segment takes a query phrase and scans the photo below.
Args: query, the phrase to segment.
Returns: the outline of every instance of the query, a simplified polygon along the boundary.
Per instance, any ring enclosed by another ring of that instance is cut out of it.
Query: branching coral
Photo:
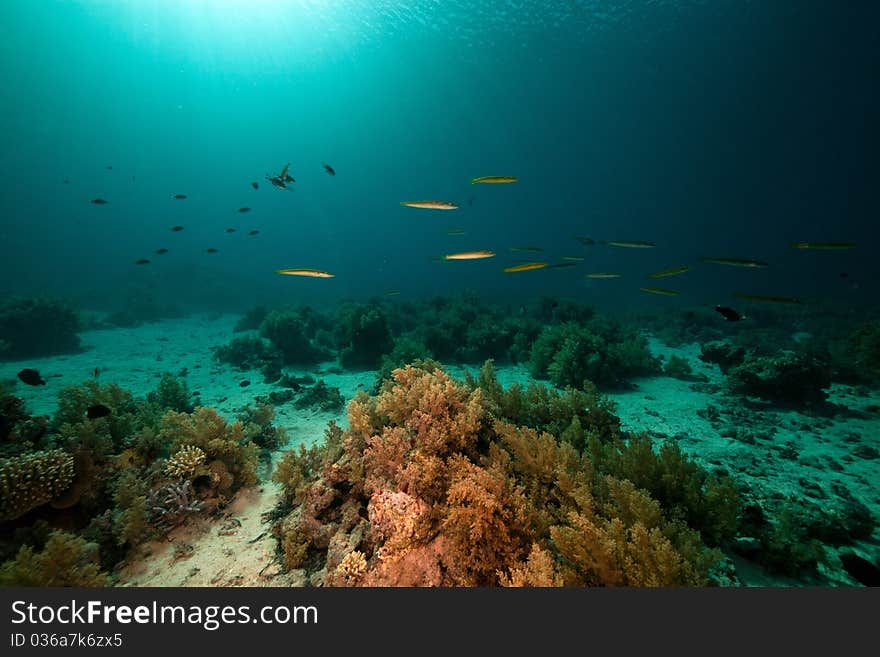
[[[22,546],[15,559],[0,566],[0,586],[10,586],[45,587],[49,586],[86,587],[99,587],[108,584],[107,574],[101,571],[98,546],[66,532],[56,530],[50,536],[42,552],[36,552],[29,546]]]
[[[0,459],[0,521],[14,519],[58,497],[69,488],[74,478],[74,458],[62,450],[56,449],[26,454],[7,459]]]
[[[206,457],[205,453],[201,448],[194,445],[187,445],[182,447],[168,459],[165,469],[166,476],[175,479],[188,479],[192,477],[196,471],[198,467],[204,463]]]

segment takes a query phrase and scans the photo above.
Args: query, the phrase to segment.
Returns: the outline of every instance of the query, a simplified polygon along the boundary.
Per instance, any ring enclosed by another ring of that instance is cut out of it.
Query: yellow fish
[[[598,272],[596,273],[590,273],[585,275],[586,278],[597,279],[607,279],[620,278],[622,274],[611,272]]]
[[[409,207],[426,209],[447,210],[451,210],[458,209],[459,206],[450,202],[438,200],[422,200],[418,201],[405,201],[400,203],[401,205]]]
[[[484,177],[473,178],[471,181],[472,184],[484,183],[485,184],[500,184],[513,183],[518,181],[518,178],[513,176],[486,176]]]
[[[678,296],[679,292],[663,288],[647,287],[640,287],[639,289],[644,292],[660,295],[667,296]]]
[[[767,267],[768,263],[760,261],[734,258],[725,258],[705,257],[699,259],[705,263],[720,264],[724,265],[741,267],[752,268]]]
[[[659,278],[681,274],[686,272],[690,270],[690,266],[679,266],[681,267],[676,267],[657,272],[649,275],[649,278]]]
[[[336,275],[325,271],[313,269],[281,269],[274,272],[283,275],[323,278],[331,278]]]
[[[580,262],[585,260],[585,258],[581,256],[562,256],[561,259],[563,260]]]
[[[508,273],[527,271],[541,269],[547,267],[548,263],[544,262],[531,262],[522,264],[509,267],[503,269],[503,272]]]
[[[444,260],[465,260],[480,259],[494,257],[497,253],[487,250],[479,250],[475,251],[471,251],[443,255]]]

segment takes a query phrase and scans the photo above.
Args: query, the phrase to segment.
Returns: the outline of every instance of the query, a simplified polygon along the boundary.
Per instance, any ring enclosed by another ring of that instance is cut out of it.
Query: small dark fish
[[[839,274],[841,278],[845,279],[849,277],[849,274],[846,272],[842,272]]]
[[[573,262],[567,262],[563,263],[559,263],[549,264],[546,268],[550,269],[555,268],[559,269],[575,267],[577,264]]]
[[[100,371],[98,367],[95,367],[93,371],[93,376],[96,380],[99,377]]]
[[[333,167],[328,164],[324,163],[326,164],[323,164],[325,171],[330,175],[335,177],[336,173]]]
[[[250,381],[245,379],[246,380],[242,380],[239,385],[243,388],[249,386],[251,382]]]
[[[96,198],[91,200],[91,203],[97,205],[104,205],[108,203],[108,201],[102,198]]]
[[[224,231],[227,233],[232,233],[236,232],[236,229],[234,228],[228,228]]]
[[[158,249],[154,252],[158,255],[162,255],[167,253],[168,251],[169,250],[165,248],[161,248],[159,249]]]
[[[254,181],[253,181],[250,183],[253,189],[257,190],[259,187],[259,186],[258,182]]]
[[[111,165],[107,165],[105,168],[108,170],[112,170],[113,168],[113,166]]]
[[[237,210],[238,213],[246,213],[251,211],[251,208],[249,207],[242,207]]]
[[[70,183],[69,179],[65,178],[63,181],[64,184],[68,184]]]
[[[173,198],[177,200],[184,200],[188,197],[184,194],[176,194],[172,196],[174,197]]]
[[[728,321],[734,322],[739,321],[746,318],[745,317],[732,308],[726,307],[720,305],[716,305],[715,310],[719,313]]]
[[[294,183],[295,179],[288,173],[289,165],[291,164],[287,163],[278,177],[285,183]]]
[[[88,407],[86,412],[87,418],[91,419],[95,419],[108,416],[111,414],[111,409],[106,406],[102,404],[97,404]]]
[[[179,225],[175,226],[174,226],[170,229],[174,232],[178,232],[184,230],[184,227]]]
[[[214,248],[209,248],[205,250],[208,253],[218,253],[218,249]]]
[[[287,188],[283,180],[279,176],[269,177],[267,174],[266,178],[272,185],[280,189],[287,189]]]
[[[253,236],[257,235],[261,232],[257,229],[252,229],[254,230],[249,231],[248,235]]]
[[[582,236],[573,236],[573,238],[585,246],[591,246],[595,245],[595,240],[591,238]]]
[[[23,382],[28,385],[36,386],[39,385],[46,385],[46,382],[42,378],[37,370],[26,368],[17,373],[17,377]]]
[[[148,259],[140,259],[135,262],[135,264],[140,265],[146,265],[151,263],[152,262]]]

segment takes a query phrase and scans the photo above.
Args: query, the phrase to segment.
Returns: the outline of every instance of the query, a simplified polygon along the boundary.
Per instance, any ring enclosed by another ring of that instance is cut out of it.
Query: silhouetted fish
[[[259,187],[258,182],[254,181],[253,181],[250,183],[253,189],[257,190]]]
[[[218,249],[214,248],[209,248],[205,250],[208,253],[218,253]]]
[[[113,168],[113,166],[111,165],[107,165],[105,168],[108,170],[112,170]]]
[[[140,265],[146,265],[151,263],[151,261],[147,259],[140,259],[135,262],[135,264]]]
[[[156,254],[161,255],[166,254],[168,251],[168,249],[164,248],[160,248],[155,251]]]
[[[243,388],[248,386],[250,385],[250,381],[248,380],[242,380],[239,385]]]
[[[732,308],[716,305],[715,310],[725,318],[728,321],[734,322],[739,321],[745,318],[745,317]]]
[[[88,407],[86,414],[89,419],[95,419],[107,416],[111,414],[111,409],[106,406],[102,404],[97,404]]]
[[[177,226],[174,226],[170,229],[174,232],[178,232],[184,230],[184,227],[179,225],[175,225]]]
[[[253,236],[257,235],[261,232],[257,229],[252,229],[254,230],[249,231],[248,235]]]
[[[97,205],[103,205],[108,203],[108,201],[102,198],[96,198],[91,200],[91,203]]]
[[[236,229],[230,227],[225,230],[226,233],[232,233],[236,232]]]
[[[324,166],[325,170],[329,175],[333,176],[337,175],[333,167],[326,163],[322,166]]]
[[[238,213],[246,213],[251,211],[251,208],[249,207],[242,207],[237,210]]]
[[[173,198],[177,200],[184,200],[188,197],[184,194],[176,194],[172,196],[174,197]]]
[[[17,377],[23,382],[28,385],[36,386],[39,385],[46,385],[46,382],[42,378],[37,370],[26,368],[17,373]]]

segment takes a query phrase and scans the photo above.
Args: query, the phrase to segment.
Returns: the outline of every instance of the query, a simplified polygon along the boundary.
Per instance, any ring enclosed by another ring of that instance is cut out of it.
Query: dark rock
[[[741,364],[746,357],[747,353],[743,347],[720,341],[712,341],[702,345],[699,359],[704,362],[717,364],[722,373],[726,373],[731,367]]]
[[[852,450],[852,454],[857,457],[867,460],[875,460],[880,458],[880,452],[876,449],[870,446],[864,445],[860,445]]]
[[[850,551],[844,551],[839,554],[840,561],[847,573],[857,581],[865,586],[870,587],[880,586],[880,568],[876,562],[872,562]]]
[[[762,544],[759,539],[752,537],[736,537],[731,545],[731,549],[735,552],[747,558],[755,559],[762,549]]]
[[[799,478],[798,482],[807,495],[819,499],[824,499],[828,496],[826,494],[819,484],[810,480],[803,478]]]

